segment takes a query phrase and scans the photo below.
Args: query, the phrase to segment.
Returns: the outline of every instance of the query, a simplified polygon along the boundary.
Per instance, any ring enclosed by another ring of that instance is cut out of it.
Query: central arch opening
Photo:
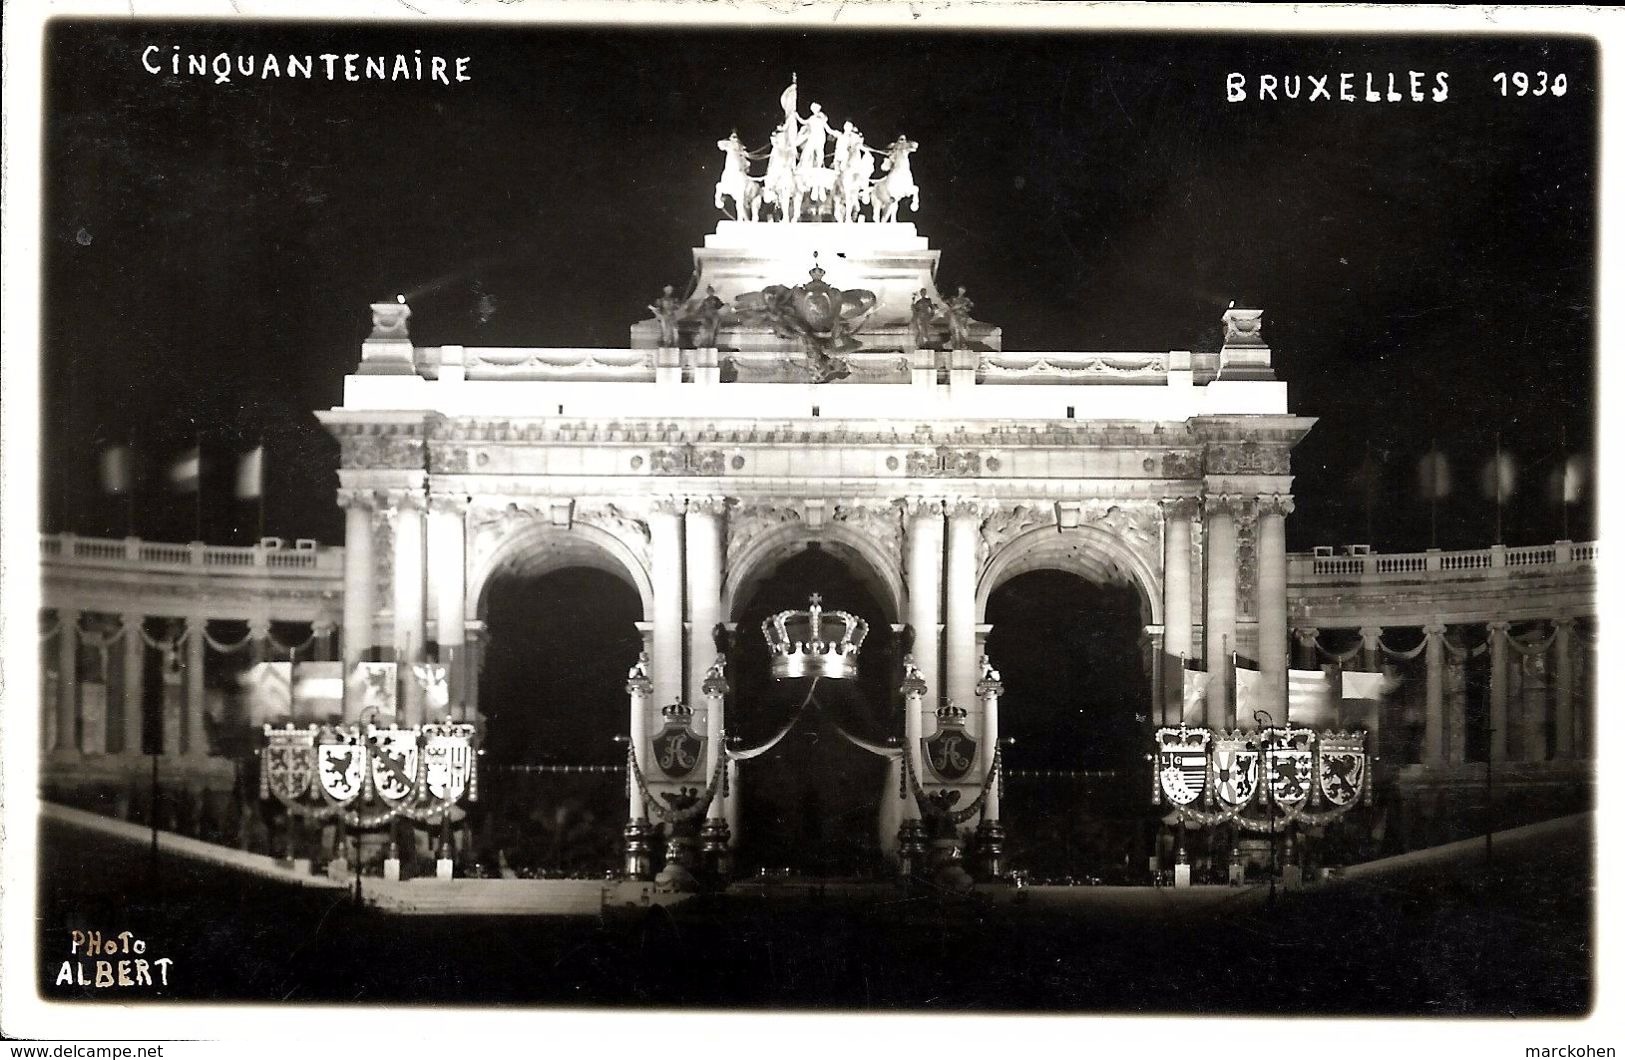
[[[529,876],[598,876],[619,863],[619,830],[625,819],[624,776],[617,766],[621,750],[614,740],[627,727],[626,674],[643,646],[636,624],[644,614],[638,592],[623,578],[601,569],[570,566],[538,573],[520,569],[494,575],[485,593],[482,608],[489,635],[479,683],[480,709],[485,718],[479,801],[472,804],[475,828],[475,856],[487,874]]]
[[[874,579],[860,578],[845,562],[811,542],[802,552],[780,562],[752,589],[735,616],[737,624],[730,660],[734,691],[728,714],[729,733],[747,747],[761,745],[783,726],[807,694],[810,680],[775,681],[770,675],[767,649],[760,630],[763,620],[777,611],[806,608],[811,593],[820,593],[825,609],[849,611],[870,623],[857,680],[818,682],[815,706],[809,706],[794,729],[769,752],[739,764],[740,831],[737,852],[739,866],[751,874],[761,869],[819,876],[867,876],[883,872],[879,814],[887,777],[886,760],[852,744],[837,731],[836,724],[862,739],[878,744],[902,733],[902,709],[895,691],[901,673],[895,638],[886,611],[870,587]]]
[[[999,712],[1001,734],[1016,741],[1005,753],[1007,776],[1003,812],[1011,865],[1041,878],[1093,878],[1108,882],[1140,882],[1156,824],[1148,803],[1149,773],[1144,757],[1150,745],[1151,659],[1141,637],[1147,617],[1140,591],[1125,581],[1094,581],[1067,570],[1039,569],[1016,574],[989,594],[985,617],[992,626],[985,649],[1004,680]]]

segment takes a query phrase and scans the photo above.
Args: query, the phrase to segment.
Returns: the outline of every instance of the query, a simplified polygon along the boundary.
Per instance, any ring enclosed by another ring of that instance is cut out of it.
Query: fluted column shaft
[[[919,767],[919,740],[924,734],[923,706],[941,693],[939,637],[942,622],[941,596],[944,532],[942,504],[934,501],[916,501],[909,510],[907,562],[908,604],[908,621],[914,632],[912,654],[928,690],[918,699],[905,698],[905,745],[917,771]]]
[[[1444,688],[1445,650],[1443,640],[1445,629],[1444,625],[1432,624],[1424,628],[1426,639],[1426,698],[1423,758],[1425,765],[1442,766],[1445,761],[1444,703]]]
[[[346,510],[342,646],[342,657],[347,675],[372,646],[377,606],[374,598],[373,513],[373,496],[367,491],[350,491],[340,496]]]
[[[137,755],[141,752],[144,663],[144,643],[142,638],[144,615],[137,613],[125,613],[122,617],[124,640],[122,696],[122,754]]]
[[[1554,757],[1565,759],[1575,757],[1574,712],[1577,698],[1574,694],[1574,664],[1571,639],[1574,622],[1572,618],[1557,619],[1552,649],[1554,656],[1554,679],[1555,691],[1553,736],[1555,745],[1553,749]]]
[[[654,595],[652,640],[653,692],[655,705],[660,709],[683,698],[683,600],[682,499],[661,499],[653,505],[649,519],[652,554],[651,563]]]
[[[1508,622],[1497,621],[1488,624],[1490,661],[1489,712],[1490,739],[1489,744],[1489,757],[1492,762],[1503,762],[1507,756],[1507,715],[1509,675],[1508,668]]]
[[[973,502],[960,502],[954,506],[949,519],[945,595],[946,694],[949,699],[962,708],[969,709],[974,704],[977,675],[977,662],[975,608],[976,548],[981,517],[979,506]]]
[[[1164,500],[1164,583],[1162,656],[1165,663],[1163,679],[1164,723],[1180,718],[1183,707],[1183,674],[1180,660],[1191,656],[1193,648],[1193,627],[1191,569],[1192,521],[1196,511],[1196,501],[1190,497]]]
[[[982,705],[983,715],[983,736],[981,752],[983,776],[987,777],[992,770],[999,745],[999,720],[998,716],[999,698],[1003,690],[1002,683],[995,679],[984,678],[977,686],[976,691]],[[982,817],[984,821],[1000,821],[1000,780],[996,779],[988,787]]]
[[[1362,640],[1361,655],[1362,669],[1367,672],[1379,672],[1382,668],[1380,639],[1383,633],[1383,628],[1375,626],[1361,627],[1358,632]]]
[[[725,508],[721,498],[691,498],[688,502],[684,530],[686,557],[687,597],[689,609],[688,678],[688,702],[697,706],[709,702],[703,690],[708,669],[717,655],[715,629],[721,621],[722,561],[722,519]]]
[[[1523,685],[1521,727],[1521,753],[1518,757],[1524,761],[1543,761],[1547,758],[1546,737],[1546,713],[1549,708],[1549,676],[1550,668],[1546,651],[1527,658]],[[1552,649],[1548,644],[1547,653]]]
[[[414,490],[391,491],[395,524],[393,580],[393,645],[395,649],[401,695],[400,714],[405,725],[417,725],[423,722],[424,701],[421,687],[411,672],[411,666],[423,662],[425,637],[425,562],[424,495]]]
[[[1275,718],[1285,717],[1287,705],[1287,676],[1289,648],[1287,622],[1285,517],[1293,511],[1293,499],[1289,496],[1270,494],[1259,496],[1256,538],[1256,589],[1255,596],[1262,705]]]
[[[58,661],[59,680],[57,689],[55,750],[73,753],[77,749],[78,657],[80,611],[76,609],[59,608]]]
[[[1207,497],[1206,514],[1207,523],[1206,604],[1205,643],[1208,674],[1206,724],[1217,727],[1230,727],[1235,724],[1233,705],[1230,700],[1232,662],[1231,655],[1236,646],[1235,630],[1237,599],[1237,536],[1235,520],[1236,498],[1221,496]]]
[[[724,725],[725,700],[729,687],[725,679],[720,676],[706,676],[702,681],[700,691],[701,701],[706,707],[706,735],[705,776],[707,784],[715,773],[718,761],[724,751],[722,736]],[[720,785],[705,816],[712,819],[726,819],[726,798]]]
[[[628,681],[626,691],[629,697],[629,734],[640,769],[645,768],[650,761],[650,703],[653,692],[653,684],[649,678],[635,673]],[[646,811],[641,790],[629,768],[626,778],[628,797],[628,820],[638,820],[646,817]]]
[[[466,497],[437,494],[430,499],[430,555],[435,585],[436,633],[439,662],[445,666],[450,711],[454,711],[464,702],[463,679],[468,670],[465,635],[466,585],[465,529]]]

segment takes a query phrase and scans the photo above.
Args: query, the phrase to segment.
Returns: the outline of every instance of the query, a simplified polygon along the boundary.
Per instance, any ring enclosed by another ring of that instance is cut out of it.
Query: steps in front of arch
[[[422,879],[391,882],[370,878],[363,880],[363,898],[366,903],[383,911],[411,915],[533,916],[599,916],[604,905],[603,880],[553,879],[530,880],[518,879]]]

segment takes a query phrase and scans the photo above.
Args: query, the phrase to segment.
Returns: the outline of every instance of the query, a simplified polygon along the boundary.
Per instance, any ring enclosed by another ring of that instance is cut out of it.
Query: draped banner
[[[263,662],[252,665],[240,678],[240,685],[245,697],[245,710],[250,724],[257,727],[268,723],[288,720],[292,711],[292,664],[287,662]]]
[[[302,720],[333,721],[342,718],[345,688],[342,662],[297,663],[293,668],[292,690],[293,710],[296,717]]]
[[[361,662],[356,665],[350,677],[349,693],[358,713],[363,714],[374,712],[381,715],[392,716],[396,713],[396,664],[391,662]]]
[[[1334,693],[1334,683],[1330,674],[1323,669],[1309,670],[1288,670],[1288,718],[1293,724],[1316,728],[1328,728],[1337,726],[1337,698]]]

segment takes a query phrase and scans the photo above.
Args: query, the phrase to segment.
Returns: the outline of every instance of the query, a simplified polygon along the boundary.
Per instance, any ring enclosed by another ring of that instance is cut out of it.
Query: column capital
[[[1491,621],[1486,623],[1486,627],[1489,632],[1496,635],[1505,636],[1510,628],[1510,622],[1502,620]]]
[[[414,489],[389,489],[386,493],[387,502],[390,508],[396,511],[405,511],[420,512],[426,510],[428,503],[428,499],[422,491]]]
[[[470,506],[470,498],[465,494],[439,493],[430,493],[428,500],[428,508],[430,512],[437,514],[465,516]]]
[[[939,498],[914,497],[901,499],[896,502],[901,508],[905,516],[911,518],[941,518],[945,511],[945,502]]]
[[[146,616],[143,612],[123,612],[120,616],[121,625],[126,634],[139,633],[144,627]]]
[[[1203,513],[1210,518],[1219,516],[1238,517],[1251,508],[1251,501],[1235,494],[1206,494],[1203,498]]]
[[[371,489],[349,488],[342,488],[337,491],[337,502],[340,508],[373,511],[379,507],[379,499],[376,491]]]
[[[319,637],[330,635],[337,625],[331,618],[322,617],[317,619],[312,622],[312,634]]]
[[[957,521],[972,519],[979,520],[986,517],[990,510],[996,510],[996,504],[991,505],[987,502],[979,499],[956,499],[949,504],[948,509],[950,518]]]
[[[1269,516],[1277,516],[1284,517],[1293,513],[1295,507],[1293,495],[1287,494],[1269,493],[1271,494],[1258,494],[1256,499],[1258,515],[1262,517]]]
[[[687,510],[688,498],[681,496],[657,496],[650,499],[650,514],[671,515],[682,516]]]
[[[59,621],[68,622],[77,622],[82,612],[79,608],[72,606],[57,606],[54,609]]]
[[[209,619],[206,615],[198,614],[188,614],[183,618],[185,635],[189,637],[196,635],[205,635]]]
[[[727,509],[728,502],[725,496],[714,495],[688,496],[686,506],[686,515],[717,517],[723,515]]]
[[[1308,626],[1304,627],[1295,627],[1293,632],[1300,643],[1306,646],[1310,646],[1314,644],[1319,635],[1320,631],[1317,627]]]
[[[1384,631],[1382,626],[1361,626],[1358,631],[1364,647],[1368,649],[1375,650]]]
[[[1423,626],[1423,633],[1429,637],[1442,638],[1446,631],[1447,626],[1437,623],[1431,623]]]
[[[269,636],[271,628],[271,619],[262,617],[257,617],[249,620],[248,625],[248,633],[251,640],[264,640]]]
[[[1174,520],[1191,520],[1197,516],[1201,506],[1197,497],[1193,496],[1166,497],[1160,502],[1165,519]]]
[[[1571,630],[1575,627],[1577,620],[1574,616],[1562,616],[1551,620],[1555,629],[1566,632]]]

